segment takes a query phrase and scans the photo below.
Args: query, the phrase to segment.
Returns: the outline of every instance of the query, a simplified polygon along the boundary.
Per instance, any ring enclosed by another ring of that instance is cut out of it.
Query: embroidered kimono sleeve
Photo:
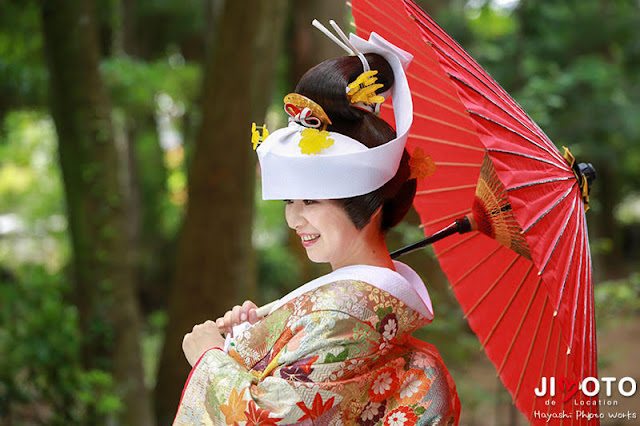
[[[334,389],[323,389],[317,386],[311,378],[316,368],[314,364],[345,359],[349,347],[355,347],[361,343],[352,338],[353,323],[354,319],[343,313],[331,311],[321,311],[307,314],[299,318],[292,318],[289,324],[265,359],[250,370],[231,356],[219,350],[210,350],[204,354],[192,371],[185,387],[174,425],[199,424],[266,424],[285,424],[334,415],[343,396]]]
[[[275,313],[238,338],[229,355],[216,349],[208,351],[195,366],[186,385],[174,424],[239,425],[308,423],[319,424],[353,424],[374,425],[381,421],[394,424],[403,419],[412,424],[456,424],[459,404],[453,383],[436,350],[427,344],[421,344],[409,337],[409,333],[425,322],[421,317],[389,294],[364,283],[348,281],[332,283],[310,292],[291,302],[280,314]]]

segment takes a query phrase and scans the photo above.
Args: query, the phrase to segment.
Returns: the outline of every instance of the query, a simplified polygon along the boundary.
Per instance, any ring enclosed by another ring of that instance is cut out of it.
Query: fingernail
[[[257,319],[257,314],[255,310],[251,310],[249,314],[250,322],[254,323]]]
[[[243,313],[245,312],[241,313],[240,317],[241,321],[244,321],[242,322],[246,321],[247,317],[245,313]]]

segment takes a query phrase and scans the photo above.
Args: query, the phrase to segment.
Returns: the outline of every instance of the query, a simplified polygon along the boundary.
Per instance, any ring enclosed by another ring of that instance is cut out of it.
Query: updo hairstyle
[[[326,129],[351,137],[369,148],[382,145],[396,138],[396,132],[388,123],[373,113],[352,105],[346,95],[346,87],[363,72],[363,65],[357,56],[346,56],[322,62],[305,73],[294,91],[313,100],[321,106],[332,122]],[[395,176],[380,188],[364,195],[336,200],[345,210],[357,229],[361,229],[369,223],[374,212],[382,205],[382,215],[381,230],[385,232],[400,222],[410,209],[416,190],[416,179],[410,179],[409,155],[405,149]],[[383,57],[377,54],[370,53],[365,56],[372,70],[378,70],[376,83],[385,85],[376,92],[380,94],[390,89],[394,82],[393,72],[391,67]]]

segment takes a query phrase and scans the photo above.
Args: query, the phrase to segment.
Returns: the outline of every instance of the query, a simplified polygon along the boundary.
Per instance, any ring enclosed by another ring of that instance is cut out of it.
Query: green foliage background
[[[592,210],[588,213],[596,272],[596,307],[600,330],[615,326],[622,320],[640,318],[640,32],[640,5],[624,0],[513,1],[508,4],[477,0],[438,2],[437,20],[511,93],[559,146],[570,146],[577,159],[592,162],[600,174],[592,195]],[[70,253],[61,180],[57,159],[55,130],[46,106],[47,78],[40,32],[38,3],[0,0],[0,418],[22,418],[27,424],[73,424],[96,412],[113,414],[121,407],[108,372],[83,369],[80,362],[78,321],[67,269]],[[204,31],[203,1],[166,0],[159,2],[140,2],[138,13],[146,24],[138,58],[120,54],[105,41],[101,71],[113,99],[114,117],[130,122],[134,130],[143,213],[143,237],[147,250],[141,254],[142,274],[141,299],[146,314],[144,352],[147,382],[152,386],[166,317],[162,278],[172,254],[184,207],[184,194],[194,127],[198,120],[198,92],[202,72],[199,55],[203,47],[189,38]],[[257,193],[253,243],[257,251],[261,302],[269,301],[296,287],[304,275],[301,265],[289,247],[281,203],[261,201]],[[439,288],[431,293],[440,318],[420,335],[437,345],[452,369],[462,370],[478,356],[478,346],[449,290]],[[118,1],[99,1],[103,29],[108,41]],[[492,398],[466,382],[460,389],[470,409]],[[164,119],[179,136],[180,144],[164,149],[158,123]],[[402,225],[394,238],[407,243],[418,239],[420,231],[412,225]],[[284,73],[278,77],[278,87],[287,92]],[[421,2],[429,12],[430,2]]]

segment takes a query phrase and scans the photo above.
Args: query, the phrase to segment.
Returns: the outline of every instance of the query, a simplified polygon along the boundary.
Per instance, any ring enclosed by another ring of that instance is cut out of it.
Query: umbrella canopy
[[[431,235],[459,217],[469,216],[475,224],[473,232],[447,238],[434,244],[435,252],[468,321],[518,408],[530,421],[544,423],[551,416],[574,412],[566,424],[586,424],[586,417],[576,418],[576,403],[582,413],[598,414],[597,401],[577,389],[583,378],[597,377],[597,364],[591,262],[585,217],[588,199],[587,178],[568,152],[562,154],[529,116],[465,51],[410,0],[352,0],[352,9],[358,34],[365,38],[372,30],[415,56],[407,73],[414,100],[414,125],[407,144],[419,189],[414,205],[420,215],[426,235]],[[536,396],[543,379],[554,377],[557,395]],[[384,103],[382,116],[392,123],[392,107]]]

